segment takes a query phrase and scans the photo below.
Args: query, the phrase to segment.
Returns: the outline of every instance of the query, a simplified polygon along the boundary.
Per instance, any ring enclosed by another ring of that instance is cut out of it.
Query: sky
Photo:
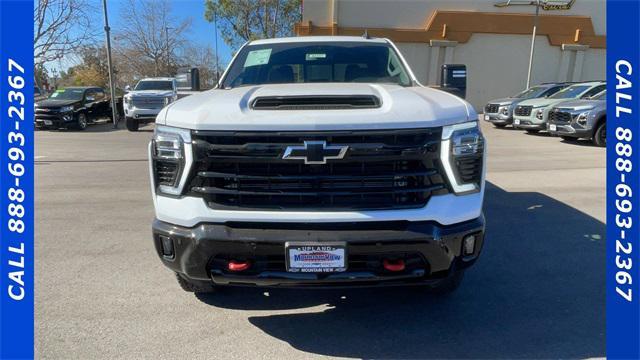
[[[215,50],[215,29],[213,24],[205,20],[204,16],[205,8],[204,4],[205,0],[169,0],[171,7],[171,12],[177,23],[188,18],[192,19],[191,27],[185,37],[195,45],[205,47],[210,46]],[[112,37],[112,43],[114,42],[113,35],[121,24],[120,16],[126,9],[127,2],[119,0],[107,0],[108,14]],[[231,58],[232,50],[224,42],[220,36],[220,32],[218,32],[218,48],[220,64],[223,68],[227,65]],[[90,4],[96,9],[96,14],[95,22],[99,22],[98,29],[104,28],[104,22],[102,10],[102,0],[89,0]],[[53,64],[52,68],[65,69],[75,64],[76,59],[69,59],[61,61],[57,64]]]

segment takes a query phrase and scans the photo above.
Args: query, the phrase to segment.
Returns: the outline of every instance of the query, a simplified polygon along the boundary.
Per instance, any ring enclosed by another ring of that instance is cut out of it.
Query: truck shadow
[[[248,316],[248,321],[269,335],[286,342],[300,351],[329,356],[368,358],[578,358],[605,357],[605,224],[563,203],[539,193],[510,193],[488,183],[484,210],[487,218],[487,240],[480,261],[467,272],[465,280],[457,292],[446,297],[434,297],[409,288],[342,289],[334,290],[292,290],[286,289],[266,290],[231,288],[213,296],[199,296],[201,301],[217,307],[242,310],[270,310],[278,314]]]

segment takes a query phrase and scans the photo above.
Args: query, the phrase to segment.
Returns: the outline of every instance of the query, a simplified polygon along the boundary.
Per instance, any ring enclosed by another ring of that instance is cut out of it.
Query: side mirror
[[[441,68],[441,75],[439,88],[441,90],[449,92],[462,98],[466,98],[467,78],[467,74],[466,65],[460,64],[443,64]]]
[[[124,89],[125,92],[129,92],[131,89],[130,85],[126,85]]]

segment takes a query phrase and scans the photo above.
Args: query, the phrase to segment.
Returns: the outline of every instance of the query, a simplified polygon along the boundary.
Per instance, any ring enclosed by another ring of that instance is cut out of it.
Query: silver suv
[[[530,99],[547,97],[552,95],[569,85],[569,83],[544,83],[525,90],[515,95],[505,98],[490,100],[484,108],[484,120],[493,124],[495,127],[502,128],[513,123],[513,112],[516,106],[523,101]]]
[[[588,99],[571,101],[561,103],[551,109],[548,118],[548,131],[553,135],[561,136],[564,140],[572,140],[580,138],[585,138],[592,139],[593,143],[598,146],[606,146],[606,91],[604,91]]]

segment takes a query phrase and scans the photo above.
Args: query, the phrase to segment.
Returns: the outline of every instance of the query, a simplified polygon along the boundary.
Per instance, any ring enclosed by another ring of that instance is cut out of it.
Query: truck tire
[[[606,122],[601,122],[598,126],[595,132],[593,138],[593,144],[599,147],[605,147],[606,145]]]
[[[87,116],[85,113],[81,112],[77,114],[77,122],[75,128],[78,130],[84,130],[86,129],[88,125],[88,121]]]
[[[126,128],[130,131],[134,132],[138,131],[139,127],[139,121],[140,120],[129,117],[126,117]]]
[[[178,273],[175,273],[178,283],[183,290],[187,292],[200,293],[211,293],[215,292],[216,288],[214,284],[209,282],[199,281],[197,282],[188,280]]]
[[[455,270],[453,274],[434,285],[429,286],[430,293],[438,295],[445,295],[453,292],[459,287],[463,280],[464,276],[464,270]]]

